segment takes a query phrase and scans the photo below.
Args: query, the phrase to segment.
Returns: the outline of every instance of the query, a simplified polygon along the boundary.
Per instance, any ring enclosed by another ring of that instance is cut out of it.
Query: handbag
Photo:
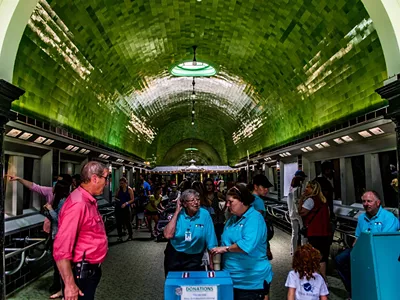
[[[300,230],[300,234],[304,237],[307,238],[308,236],[308,228],[310,224],[311,224],[315,217],[318,213],[319,211],[322,207],[322,204],[315,213],[314,215],[309,222],[307,226],[304,225]]]

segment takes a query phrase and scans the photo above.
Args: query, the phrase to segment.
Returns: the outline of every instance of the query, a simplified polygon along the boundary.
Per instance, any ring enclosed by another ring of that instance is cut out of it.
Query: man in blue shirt
[[[399,222],[394,214],[382,208],[379,194],[374,191],[366,191],[362,197],[362,203],[366,213],[359,215],[357,227],[355,233],[356,239],[353,244],[353,247],[362,232],[369,232],[373,233],[384,232],[395,232],[399,230]],[[351,276],[350,257],[351,249],[347,249],[336,256],[335,260],[338,272],[351,298]]]
[[[266,210],[265,205],[263,199],[259,196],[266,197],[269,188],[273,186],[265,175],[261,174],[255,175],[252,182],[253,194],[255,198],[253,203],[252,204],[253,207],[258,211],[265,217],[265,212]]]
[[[253,201],[252,206],[256,210],[260,212],[265,220],[266,214],[266,210],[264,200],[259,196],[266,197],[269,190],[269,188],[273,186],[265,175],[259,174],[253,177],[252,186],[254,198],[254,203]],[[267,228],[267,255],[269,260],[273,260],[273,255],[271,251],[270,246],[269,240],[273,237],[273,228],[269,222],[266,222]]]
[[[143,174],[140,174],[140,179],[142,182],[143,192],[144,190],[144,196],[148,198],[152,193],[151,192],[151,188],[150,184],[146,181]]]

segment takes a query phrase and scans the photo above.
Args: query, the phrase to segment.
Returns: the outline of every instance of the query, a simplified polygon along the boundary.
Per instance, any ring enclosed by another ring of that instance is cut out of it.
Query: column
[[[13,85],[1,79],[0,80],[0,173],[3,178],[4,172],[4,137],[5,125],[11,117],[10,108],[11,110],[11,103],[25,93],[24,91]],[[5,263],[4,240],[5,233],[4,222],[4,206],[5,202],[4,187],[4,181],[0,179],[0,247],[1,251],[0,274],[0,300],[6,299],[5,296]]]
[[[386,81],[384,86],[376,90],[376,91],[383,99],[387,99],[389,103],[388,112],[387,117],[391,119],[395,123],[397,151],[397,165],[399,165],[400,159],[400,74],[398,74],[391,78]],[[397,193],[397,201],[399,210],[400,212],[400,204],[399,193]],[[400,172],[398,172],[398,182],[400,182]]]

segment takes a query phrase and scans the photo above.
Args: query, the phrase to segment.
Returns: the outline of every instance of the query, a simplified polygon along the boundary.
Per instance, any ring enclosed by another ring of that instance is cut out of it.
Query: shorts
[[[331,242],[331,236],[309,236],[308,239],[309,244],[310,244],[316,249],[320,251],[322,258],[321,257],[321,262],[327,262],[329,257],[330,248]]]
[[[139,220],[143,220],[144,218],[144,212],[140,212],[142,213],[137,213],[137,217]]]

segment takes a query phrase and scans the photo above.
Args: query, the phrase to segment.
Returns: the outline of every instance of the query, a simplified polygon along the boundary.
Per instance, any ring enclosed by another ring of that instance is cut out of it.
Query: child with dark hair
[[[320,268],[320,264],[321,256],[320,252],[309,244],[306,244],[297,249],[294,254],[292,266],[293,270],[289,272],[285,286],[289,288],[287,300],[328,300],[327,296],[329,293],[325,281],[321,275],[317,273]]]

